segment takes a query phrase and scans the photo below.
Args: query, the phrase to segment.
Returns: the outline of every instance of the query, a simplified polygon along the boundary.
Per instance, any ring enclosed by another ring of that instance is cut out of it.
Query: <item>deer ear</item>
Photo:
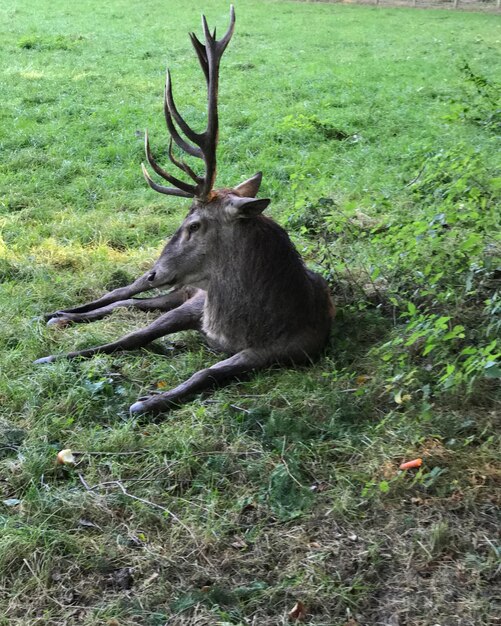
[[[240,197],[232,194],[231,199],[231,204],[226,208],[231,217],[242,219],[254,217],[260,214],[264,211],[271,201],[270,199],[258,199],[246,197]]]
[[[234,190],[239,196],[250,198],[254,198],[258,193],[262,178],[262,172],[258,172],[252,177],[236,186]]]

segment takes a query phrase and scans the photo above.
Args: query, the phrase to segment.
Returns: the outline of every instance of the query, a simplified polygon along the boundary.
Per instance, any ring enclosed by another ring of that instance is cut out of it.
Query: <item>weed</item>
[[[19,39],[18,45],[21,49],[45,51],[58,50],[72,50],[77,44],[83,40],[82,36],[74,37],[70,37],[63,35],[26,35]]]

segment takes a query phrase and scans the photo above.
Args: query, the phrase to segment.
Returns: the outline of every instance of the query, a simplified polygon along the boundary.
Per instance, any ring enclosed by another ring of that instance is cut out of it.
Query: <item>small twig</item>
[[[283,393],[280,393],[279,395],[283,400],[288,407],[291,407],[291,403],[289,401]]]
[[[427,555],[431,561],[432,559],[433,561],[433,556],[429,550],[424,546],[422,542],[418,541],[417,542],[418,544]]]
[[[122,452],[106,451],[78,451],[72,450],[74,455],[79,455],[102,456],[106,455],[121,456],[127,456],[141,454],[145,454],[149,452],[145,450],[129,451]]]
[[[269,396],[266,394],[241,394],[240,397],[243,398],[249,398],[253,399],[258,398],[264,398]]]
[[[405,185],[404,188],[410,187],[411,186],[417,182],[423,173],[428,163],[428,159],[426,159],[423,164],[421,168],[415,178]]]
[[[132,499],[153,507],[158,509],[166,513],[176,521],[181,527],[185,529],[195,542],[197,542],[196,537],[189,527],[188,527],[170,510],[158,504],[134,495],[128,492],[121,482],[117,480],[115,481],[110,481],[106,483],[101,483],[92,487],[90,487],[84,477],[79,472],[78,476],[81,482],[87,491],[92,492],[99,487],[108,486],[118,486],[124,495]]]
[[[83,476],[79,472],[78,476],[81,482],[87,491],[92,492],[96,491],[98,489],[104,488],[110,486],[116,485],[116,480],[104,481],[91,486],[87,482]],[[120,481],[125,481],[133,483],[142,482],[151,482],[157,479],[159,474],[154,474],[156,475],[146,478],[121,478]]]
[[[219,455],[217,454],[223,455],[227,454],[228,455],[258,455],[263,453],[258,450],[244,450],[240,451],[222,450],[218,451],[216,450],[214,451],[207,451],[193,452],[191,455],[192,457],[197,456],[202,456]]]
[[[287,463],[283,457],[281,457],[281,461],[285,468],[287,473],[292,480],[302,489],[305,487],[303,486],[291,472],[289,468]]]
[[[104,487],[111,486],[116,484],[116,480],[111,480],[109,481],[104,481],[96,484],[92,486],[87,485],[86,489],[91,492]],[[146,482],[151,482],[157,480],[159,474],[154,475],[154,476],[146,478],[121,478],[120,481],[126,481],[131,483]]]
[[[114,484],[119,487],[123,494],[128,497],[132,499],[153,507],[158,509],[164,512],[174,519],[181,527],[185,529],[194,541],[197,542],[196,537],[191,529],[187,526],[173,513],[167,508],[155,503],[145,499],[141,498],[130,493],[125,488],[120,481],[115,481]]]
[[[84,487],[87,491],[92,492],[94,488],[95,487],[90,487],[81,473],[78,473],[78,477],[80,481]]]
[[[212,511],[202,504],[201,504],[193,499],[189,499],[176,495],[175,498],[179,501],[184,502],[189,505],[197,507],[202,510],[208,515],[212,514],[216,516],[217,518],[221,519],[225,516],[214,511]]]
[[[40,578],[39,577],[35,572],[26,558],[23,558],[23,562],[30,572],[35,579],[39,582],[40,582]]]
[[[230,404],[229,406],[233,409],[244,413],[249,414],[251,413],[251,410],[238,406],[234,404]]]

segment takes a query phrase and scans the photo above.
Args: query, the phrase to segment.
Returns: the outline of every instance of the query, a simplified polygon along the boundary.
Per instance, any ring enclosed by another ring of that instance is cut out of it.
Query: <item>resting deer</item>
[[[46,315],[49,325],[62,321],[87,322],[102,318],[118,307],[135,307],[141,310],[160,310],[164,313],[148,326],[111,343],[66,354],[66,359],[139,348],[167,334],[189,329],[200,330],[212,347],[232,356],[196,373],[171,391],[141,399],[130,407],[131,412],[160,412],[211,386],[274,363],[295,364],[308,362],[320,353],[327,340],[334,311],[326,282],[317,274],[307,269],[284,229],[272,220],[261,214],[271,200],[256,198],[262,178],[261,172],[233,188],[215,189],[218,124],[217,98],[220,60],[233,34],[236,14],[231,6],[229,30],[219,41],[210,33],[205,17],[202,17],[205,45],[192,33],[191,40],[207,82],[208,100],[208,118],[206,131],[196,133],[180,115],[173,99],[170,73],[167,72],[164,103],[165,119],[170,136],[169,160],[194,182],[188,183],[163,170],[152,157],[147,132],[145,136],[146,159],[153,171],[173,186],[162,186],[151,178],[143,164],[143,173],[150,187],[163,194],[193,198],[188,214],[150,270],[126,287],[119,288],[88,304]],[[172,153],[172,141],[186,153],[205,162],[205,174],[201,176]],[[149,298],[135,298],[131,296],[156,288],[172,288],[168,294]],[[39,359],[37,363],[52,362],[58,355]]]

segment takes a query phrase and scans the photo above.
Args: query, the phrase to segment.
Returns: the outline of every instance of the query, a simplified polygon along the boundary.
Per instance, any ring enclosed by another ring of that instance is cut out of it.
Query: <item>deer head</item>
[[[164,97],[164,110],[167,127],[171,137],[168,152],[170,161],[192,179],[194,184],[186,182],[166,172],[152,157],[147,131],[145,135],[145,150],[147,161],[155,173],[175,187],[166,187],[153,181],[143,163],[143,175],[151,188],[160,193],[193,199],[189,213],[164,250],[148,275],[149,288],[171,285],[189,284],[203,288],[207,287],[208,274],[212,268],[207,261],[209,254],[220,243],[221,237],[225,237],[235,221],[257,216],[269,205],[270,199],[256,199],[262,177],[260,172],[234,188],[213,190],[216,177],[216,156],[218,137],[218,95],[219,69],[221,58],[233,34],[235,23],[235,12],[232,4],[230,11],[230,24],[226,33],[220,40],[216,40],[216,29],[211,35],[205,16],[201,16],[205,40],[204,44],[191,32],[190,37],[207,83],[208,104],[207,125],[205,131],[198,133],[190,127],[180,114],[173,99],[171,76],[168,69]],[[188,155],[204,160],[205,172],[201,177],[186,162],[175,157],[172,150],[173,142]]]

